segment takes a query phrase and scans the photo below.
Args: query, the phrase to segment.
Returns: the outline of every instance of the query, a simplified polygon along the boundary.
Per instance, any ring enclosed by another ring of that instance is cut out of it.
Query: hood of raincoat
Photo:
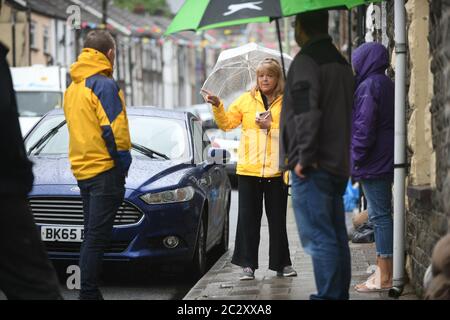
[[[387,50],[382,44],[374,42],[370,42],[362,45],[355,50],[352,55],[352,62],[353,68],[356,74],[356,80],[358,84],[365,80],[368,76],[375,74],[383,74],[389,65],[389,55]]]
[[[111,63],[107,57],[102,53],[97,50],[89,48],[86,48],[82,50],[82,53],[78,57],[77,61],[73,63],[70,69],[70,73],[71,77],[74,82],[78,83],[96,74],[101,74],[111,78],[112,72],[112,67]]]

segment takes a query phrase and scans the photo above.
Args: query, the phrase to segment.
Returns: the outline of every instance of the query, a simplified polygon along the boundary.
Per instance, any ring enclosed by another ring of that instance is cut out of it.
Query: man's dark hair
[[[296,16],[296,23],[300,23],[301,27],[308,36],[314,36],[320,34],[328,34],[328,18],[329,20],[328,10],[317,10],[319,11],[314,11],[301,13]]]
[[[106,55],[110,49],[115,49],[115,40],[109,32],[105,30],[91,30],[87,35],[84,42],[84,48],[89,48],[94,49]]]

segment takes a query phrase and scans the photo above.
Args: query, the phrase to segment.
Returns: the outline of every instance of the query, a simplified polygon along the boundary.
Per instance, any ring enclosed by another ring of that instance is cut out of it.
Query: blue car
[[[210,148],[207,137],[202,132],[201,122],[191,113],[143,107],[139,108],[127,108],[132,144],[132,162],[126,182],[125,198],[116,215],[111,243],[105,250],[104,260],[145,262],[157,264],[177,263],[188,263],[196,277],[206,273],[206,259],[208,251],[215,247],[224,253],[228,248],[230,195],[231,189],[224,165],[229,154],[224,150]],[[78,260],[83,234],[83,217],[82,202],[76,180],[72,174],[68,157],[68,132],[62,110],[53,110],[44,116],[25,138],[25,146],[30,158],[34,163],[34,185],[29,197],[30,206],[51,259]],[[217,161],[217,155],[221,155],[223,162]]]

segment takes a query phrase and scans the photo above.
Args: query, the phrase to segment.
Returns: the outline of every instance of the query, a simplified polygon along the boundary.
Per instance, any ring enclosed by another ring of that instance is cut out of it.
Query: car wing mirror
[[[203,130],[213,129],[217,129],[218,127],[216,123],[212,119],[210,120],[206,120],[202,121],[202,126]]]
[[[231,155],[229,151],[225,149],[217,148],[210,148],[208,151],[208,155],[206,161],[207,165],[224,165],[228,163],[230,161]]]

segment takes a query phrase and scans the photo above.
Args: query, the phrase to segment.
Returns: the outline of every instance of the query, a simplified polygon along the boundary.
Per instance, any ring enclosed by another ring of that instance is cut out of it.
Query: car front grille
[[[80,252],[81,243],[77,242],[43,242],[48,252],[76,253]],[[111,242],[105,249],[104,253],[118,253],[122,252],[126,250],[130,242]]]
[[[40,197],[38,198],[30,198],[29,203],[36,223],[50,225],[83,225],[84,220],[83,215],[83,205],[81,197]],[[119,208],[114,219],[114,226],[123,226],[135,224],[139,222],[143,215],[135,206],[128,202],[124,201]]]

